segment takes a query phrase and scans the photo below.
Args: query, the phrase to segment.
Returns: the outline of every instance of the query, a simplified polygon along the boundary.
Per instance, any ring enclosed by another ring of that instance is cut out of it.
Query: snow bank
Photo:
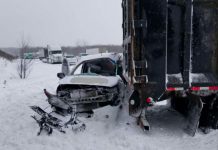
[[[0,150],[37,150],[41,149],[50,150],[70,150],[68,149],[77,150],[109,150],[113,149],[120,150],[182,150],[186,149],[195,150],[218,150],[218,131],[211,131],[209,134],[205,135],[199,131],[195,137],[191,137],[183,132],[184,123],[184,119],[181,115],[164,105],[158,105],[153,107],[149,110],[148,119],[151,125],[151,132],[143,132],[136,124],[135,119],[128,116],[127,106],[125,104],[122,110],[121,108],[109,106],[96,110],[93,118],[88,119],[82,118],[88,128],[83,132],[76,134],[72,132],[70,128],[66,129],[67,133],[63,134],[55,130],[51,136],[44,134],[40,136],[36,135],[39,129],[38,125],[35,122],[30,116],[34,112],[28,107],[32,105],[38,105],[45,109],[48,105],[42,90],[45,88],[52,92],[55,92],[58,81],[56,74],[61,70],[61,65],[46,64],[39,61],[35,61],[30,76],[26,80],[22,80],[17,77],[14,69],[15,65],[15,62],[9,63],[5,67],[4,61],[0,61],[0,115],[1,113],[0,122],[1,126],[0,131]],[[2,80],[7,80],[7,84],[3,87]]]

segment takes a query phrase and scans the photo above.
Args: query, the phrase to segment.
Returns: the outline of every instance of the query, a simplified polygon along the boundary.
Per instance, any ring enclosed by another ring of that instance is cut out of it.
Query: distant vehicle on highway
[[[86,56],[90,54],[84,53],[80,53],[79,56],[80,57]]]
[[[90,55],[86,53],[80,53],[76,58],[76,59],[78,63],[81,59],[82,58],[85,56],[86,56]]]
[[[48,44],[47,47],[40,50],[39,49],[38,55],[39,53],[39,59],[43,61],[43,62],[52,63],[50,64],[57,63],[62,63],[62,59],[63,59],[61,47],[56,48],[52,47],[51,48]]]
[[[74,65],[78,62],[78,58],[76,56],[72,55],[65,55],[64,57],[66,58],[69,64],[70,65]]]
[[[86,54],[91,55],[100,53],[100,52],[99,48],[89,48],[91,49],[86,49]]]

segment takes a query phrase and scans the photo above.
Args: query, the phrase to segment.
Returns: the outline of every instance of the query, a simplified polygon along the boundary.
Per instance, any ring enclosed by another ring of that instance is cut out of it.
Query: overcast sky
[[[73,46],[77,43],[81,41],[86,41],[89,45],[94,44],[122,44],[122,17],[121,0],[0,0],[0,47],[19,46],[19,42],[22,36],[29,40],[32,46],[44,46],[48,44],[58,46]]]

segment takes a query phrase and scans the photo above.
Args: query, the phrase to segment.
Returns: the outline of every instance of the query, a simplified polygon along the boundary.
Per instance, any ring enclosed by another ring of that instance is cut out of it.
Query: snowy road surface
[[[30,116],[34,112],[28,107],[32,105],[38,105],[44,108],[48,106],[43,93],[43,89],[45,88],[54,93],[58,83],[58,79],[55,74],[60,71],[61,65],[57,64],[56,65],[46,64],[39,61],[35,61],[30,75],[28,79],[22,80],[17,77],[15,63],[6,62],[0,59],[0,143],[0,150],[61,150],[59,149],[68,150],[122,150],[207,150],[218,150],[218,131],[212,130],[209,134],[205,135],[199,131],[197,133],[195,137],[190,137],[183,131],[184,125],[184,118],[179,114],[166,106],[158,105],[150,109],[148,118],[151,125],[151,131],[143,133],[141,129],[136,124],[134,119],[128,116],[127,108],[124,106],[122,110],[117,107],[113,108],[109,106],[96,110],[93,118],[87,119],[81,119],[86,123],[87,127],[85,131],[76,134],[72,132],[70,128],[66,129],[67,133],[63,134],[55,130],[51,136],[44,134],[40,136],[36,135],[39,129],[38,125],[35,122]]]

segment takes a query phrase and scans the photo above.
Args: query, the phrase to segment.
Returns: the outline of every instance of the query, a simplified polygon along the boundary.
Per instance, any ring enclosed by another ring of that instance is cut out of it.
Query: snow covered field
[[[126,106],[124,106],[122,110],[117,107],[113,108],[109,106],[96,110],[93,118],[88,119],[84,118],[82,119],[86,124],[87,128],[84,132],[76,133],[72,132],[70,128],[66,129],[67,133],[63,134],[55,130],[51,136],[44,134],[37,136],[39,128],[35,121],[30,116],[34,112],[28,107],[35,104],[45,108],[49,105],[45,100],[46,98],[43,93],[43,89],[45,88],[54,93],[58,82],[56,75],[61,70],[61,65],[59,64],[52,65],[43,63],[39,61],[35,61],[30,76],[24,80],[19,79],[16,72],[16,62],[11,63],[0,59],[0,143],[0,150],[61,150],[59,149],[68,150],[113,150],[192,150],[218,150],[218,130],[214,130],[205,136],[202,132],[198,131],[195,137],[191,137],[183,132],[184,124],[184,118],[178,113],[163,105],[157,105],[150,109],[148,118],[151,125],[151,131],[144,133],[136,124],[135,119],[129,117]]]

